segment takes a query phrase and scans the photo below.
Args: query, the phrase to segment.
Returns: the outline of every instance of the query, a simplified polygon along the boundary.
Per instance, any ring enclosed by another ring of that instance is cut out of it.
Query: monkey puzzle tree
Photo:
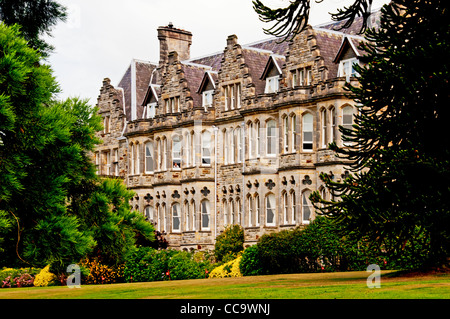
[[[338,147],[334,142],[328,146],[336,152],[338,157],[352,161],[349,169],[353,173],[341,183],[324,174],[319,175],[332,194],[340,198],[336,201],[325,201],[317,191],[310,196],[317,211],[344,225],[345,232],[355,231],[362,237],[369,238],[391,254],[400,254],[406,245],[420,244],[427,255],[423,262],[423,266],[440,264],[450,251],[450,142],[448,132],[450,98],[449,93],[450,64],[448,57],[450,50],[449,6],[447,1],[408,0],[396,0],[383,7],[379,30],[368,28],[365,34],[368,44],[362,45],[366,53],[364,67],[354,66],[360,75],[358,87],[348,86],[349,95],[355,102],[358,111],[354,118],[353,128],[339,127],[347,147]],[[360,8],[367,8],[371,1],[357,0],[354,5],[334,16],[338,20],[347,16],[351,24],[352,12],[356,14]],[[285,27],[306,20],[295,16],[289,20],[283,20],[281,14],[277,23],[288,22]],[[295,1],[300,5],[310,1]]]

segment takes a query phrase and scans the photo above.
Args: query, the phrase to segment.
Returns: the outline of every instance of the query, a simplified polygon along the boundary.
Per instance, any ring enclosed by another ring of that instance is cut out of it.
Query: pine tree
[[[427,238],[426,247],[429,251],[424,265],[439,265],[450,252],[450,142],[448,132],[450,98],[449,93],[450,64],[448,58],[450,51],[449,7],[447,1],[397,0],[382,9],[381,26],[378,32],[370,28],[365,35],[369,43],[362,46],[367,53],[364,67],[355,66],[360,75],[358,87],[349,87],[350,97],[354,99],[358,110],[351,129],[339,128],[350,147],[338,147],[334,142],[329,146],[340,158],[352,161],[349,168],[352,174],[341,183],[333,181],[326,173],[320,176],[333,195],[341,198],[337,201],[324,201],[317,192],[310,195],[315,207],[322,213],[345,225],[346,232],[354,230],[362,236],[367,236],[391,254],[400,254],[407,243],[411,244],[423,237]]]

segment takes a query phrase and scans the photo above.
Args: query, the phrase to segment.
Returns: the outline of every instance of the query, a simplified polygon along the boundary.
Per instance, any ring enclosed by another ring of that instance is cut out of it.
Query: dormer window
[[[204,91],[202,94],[202,98],[203,102],[202,103],[205,110],[206,112],[207,110],[207,108],[212,106],[213,96],[213,90],[208,90],[210,91]]]
[[[154,118],[155,114],[156,104],[158,103],[151,103],[147,105],[146,117],[147,119],[150,118]]]
[[[358,74],[354,68],[354,64],[359,64],[358,59],[356,58],[350,58],[352,59],[348,59],[340,61],[339,68],[339,77],[345,77],[347,82],[351,81],[350,80],[350,77],[354,77],[359,75]]]
[[[279,75],[275,76],[266,78],[266,82],[265,93],[274,93],[278,91],[279,87]]]

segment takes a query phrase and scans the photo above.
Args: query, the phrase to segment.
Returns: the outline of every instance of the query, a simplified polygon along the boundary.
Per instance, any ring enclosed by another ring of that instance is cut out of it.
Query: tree
[[[303,31],[308,25],[310,9],[310,0],[298,0],[290,1],[290,4],[285,8],[272,9],[266,6],[259,0],[253,0],[253,7],[262,22],[276,22],[271,28],[264,29],[265,33],[279,37],[283,37],[286,39]],[[368,19],[371,13],[372,0],[356,0],[351,6],[338,9],[337,13],[331,15],[332,19],[336,21],[346,21],[341,28],[347,28],[352,25],[355,19],[359,16],[363,16],[362,23],[360,32],[362,33],[368,28]],[[316,2],[321,2],[324,0],[316,0]]]
[[[352,129],[339,128],[345,142],[351,147],[338,147],[335,142],[328,146],[341,158],[352,162],[348,169],[353,173],[342,182],[336,182],[324,173],[320,177],[332,194],[341,198],[336,201],[325,201],[316,191],[310,197],[317,211],[342,224],[345,232],[355,231],[361,237],[366,236],[390,254],[400,255],[406,245],[421,245],[417,249],[430,252],[423,266],[440,264],[450,251],[450,205],[450,141],[446,138],[449,119],[449,63],[446,57],[450,51],[449,9],[445,1],[407,0],[395,0],[382,8],[381,25],[378,30],[368,28],[364,34],[369,43],[361,45],[366,52],[364,67],[355,66],[356,71],[360,74],[358,87],[348,85],[349,97],[355,100],[357,110]],[[299,16],[287,15],[289,11],[272,12],[267,10],[266,18],[288,27],[307,20],[308,11]],[[348,17],[347,26],[351,24],[353,15],[369,7],[371,1],[358,1],[333,17],[338,20]],[[290,6],[299,6],[310,1],[295,1]]]
[[[346,148],[331,143],[330,147],[342,158],[352,161],[350,168],[354,174],[341,183],[335,183],[324,173],[320,176],[334,195],[340,196],[342,200],[337,202],[325,202],[318,193],[312,194],[312,200],[320,211],[362,234],[366,234],[392,254],[400,254],[407,243],[421,240],[424,236],[428,239],[425,245],[429,252],[427,265],[441,264],[450,251],[450,207],[448,199],[450,195],[450,141],[445,139],[449,117],[449,87],[450,64],[445,57],[450,51],[449,6],[440,0],[432,2],[420,0],[411,1],[397,0],[382,9],[381,28],[377,31],[369,29],[365,36],[370,42],[364,45],[366,67],[356,67],[360,75],[360,85],[349,89],[358,109],[352,130],[339,127],[345,141],[353,146]]]
[[[109,262],[114,263],[122,260],[126,254],[134,249],[135,238],[138,233],[149,240],[153,240],[153,226],[145,222],[143,216],[131,211],[128,201],[132,195],[119,181],[101,180],[97,175],[90,154],[99,142],[94,133],[102,129],[101,118],[97,113],[97,108],[93,108],[84,100],[73,98],[62,101],[54,101],[54,95],[59,89],[49,66],[41,63],[41,54],[28,46],[27,41],[21,37],[19,26],[8,27],[1,23],[0,28],[0,237],[0,265],[11,266],[28,264],[39,267],[51,264],[53,272],[60,273],[69,265],[92,253],[102,253]]]
[[[66,21],[66,8],[55,1],[49,0],[0,0],[0,21],[10,26],[17,24],[21,25],[21,31],[24,38],[28,41],[30,46],[40,51],[45,56],[53,50],[53,47],[44,41],[41,36],[45,34],[50,36],[51,29],[60,21]]]

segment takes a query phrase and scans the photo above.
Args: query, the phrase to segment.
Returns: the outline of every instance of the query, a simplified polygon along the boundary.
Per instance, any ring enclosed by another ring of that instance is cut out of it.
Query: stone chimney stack
[[[180,61],[187,60],[190,58],[190,47],[192,43],[192,34],[191,32],[175,28],[174,28],[172,23],[170,22],[168,26],[164,27],[160,27],[157,29],[158,33],[158,37],[160,44],[160,59],[159,63],[160,67],[168,62],[168,56],[170,52],[175,51],[177,52]]]

